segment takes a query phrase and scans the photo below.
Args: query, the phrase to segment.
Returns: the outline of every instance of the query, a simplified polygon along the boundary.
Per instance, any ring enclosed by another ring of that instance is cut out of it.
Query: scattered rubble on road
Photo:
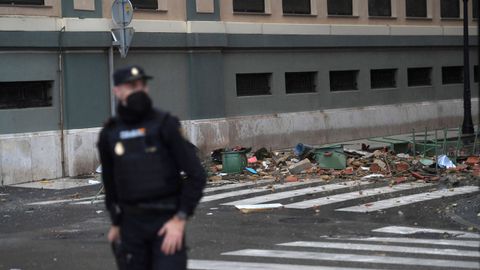
[[[396,153],[388,148],[372,149],[364,145],[362,150],[350,149],[341,145],[321,147],[317,148],[303,144],[298,144],[294,149],[283,151],[273,151],[263,148],[251,153],[251,148],[237,147],[230,149],[218,149],[212,152],[210,161],[206,162],[209,176],[209,181],[213,184],[223,184],[231,182],[271,179],[278,183],[295,182],[314,178],[329,181],[336,179],[367,181],[389,181],[390,185],[421,180],[427,182],[436,182],[440,181],[449,186],[454,187],[464,180],[474,177],[480,177],[480,157],[476,155],[455,157],[455,163],[449,156],[441,155],[437,157],[410,153]],[[222,153],[227,151],[239,151],[240,160],[244,160],[243,173],[224,173],[225,164],[222,164]],[[338,169],[339,165],[343,165],[342,169]]]

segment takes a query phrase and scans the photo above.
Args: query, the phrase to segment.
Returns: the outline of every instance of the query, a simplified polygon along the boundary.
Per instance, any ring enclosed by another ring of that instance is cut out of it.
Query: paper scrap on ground
[[[265,211],[274,209],[283,208],[283,205],[279,203],[274,203],[276,204],[266,204],[246,205],[236,205],[235,207],[241,211],[243,213],[248,213]]]

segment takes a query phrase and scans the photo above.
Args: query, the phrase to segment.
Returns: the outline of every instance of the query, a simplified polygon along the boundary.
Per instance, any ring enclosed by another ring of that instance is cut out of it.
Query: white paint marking
[[[258,185],[271,183],[275,181],[276,180],[272,179],[270,180],[261,180],[254,182],[250,182],[231,184],[227,184],[220,186],[216,187],[212,187],[206,188],[204,190],[205,193],[217,191],[224,190],[232,189],[242,187],[246,187]]]
[[[95,196],[90,196],[92,197],[87,197],[75,199],[70,199],[56,200],[44,201],[32,203],[26,204],[29,205],[46,205],[62,203],[71,202],[82,201],[87,200],[91,200],[95,198]],[[99,195],[101,196],[97,196],[97,199],[101,199],[104,198],[104,195]]]
[[[302,265],[282,264],[261,263],[245,262],[218,261],[206,260],[188,260],[188,269],[197,270],[259,270],[293,270],[291,269],[300,270],[371,270],[367,268],[357,268],[339,267],[317,266],[306,266]],[[375,270],[381,270],[380,268]]]
[[[461,247],[469,247],[480,248],[480,241],[458,240],[436,239],[430,239],[408,238],[382,237],[370,237],[368,238],[328,238],[326,239],[336,240],[359,241],[381,242],[384,243],[394,243],[417,244],[421,244],[436,245],[454,247],[454,246]]]
[[[105,201],[101,199],[102,200],[97,200],[91,201],[93,200],[83,201],[79,202],[71,203],[71,205],[84,205],[95,204],[102,203]]]
[[[325,261],[353,262],[364,263],[392,264],[393,265],[410,265],[436,267],[450,267],[454,269],[465,268],[474,269],[478,269],[480,265],[479,261],[464,261],[452,260],[432,259],[428,259],[404,257],[377,256],[367,255],[360,255],[340,253],[327,253],[317,252],[295,251],[270,250],[246,249],[237,251],[222,253],[222,255],[237,256],[265,257],[272,258],[278,258],[299,259]]]
[[[476,251],[461,250],[453,249],[440,249],[436,248],[414,247],[400,246],[388,245],[366,244],[349,243],[341,242],[313,242],[297,241],[299,242],[294,242],[279,244],[281,246],[303,247],[320,248],[334,249],[357,250],[366,251],[385,252],[408,253],[419,254],[440,255],[449,256],[472,257],[480,258],[480,252]]]
[[[368,204],[364,204],[355,206],[338,209],[335,211],[356,212],[364,213],[397,207],[415,203],[447,197],[454,196],[476,192],[480,190],[479,187],[471,186],[465,186],[463,187],[456,188],[452,191],[446,189],[416,194],[383,200],[372,202]]]
[[[462,231],[452,230],[443,230],[439,229],[421,228],[410,227],[394,226],[388,226],[386,227],[379,228],[371,231],[374,231],[372,232],[388,233],[406,235],[410,234],[423,233],[449,234],[459,238],[480,238],[480,234],[470,233]]]
[[[226,198],[244,195],[251,194],[266,192],[267,192],[271,189],[269,188],[264,187],[262,188],[246,189],[228,192],[212,195],[203,197],[201,201],[202,202],[207,202],[224,199]],[[312,184],[320,182],[324,182],[324,180],[314,180],[302,182],[295,182],[291,183],[277,184],[272,186],[272,189],[276,190],[283,189],[291,187]]]
[[[363,190],[360,192],[358,191],[340,194],[335,195],[331,196],[318,198],[285,205],[285,208],[300,209],[304,209],[336,203],[341,202],[382,194],[386,194],[395,192],[400,191],[424,187],[432,185],[430,184],[418,182],[414,183],[409,183],[396,185],[392,187],[389,186],[385,187],[375,188]]]
[[[247,199],[241,200],[225,203],[222,205],[229,205],[258,204],[289,198],[307,195],[317,193],[330,191],[352,187],[356,186],[372,184],[368,182],[350,181],[349,182],[330,184],[319,186],[306,188],[283,192],[276,193],[260,196],[255,197]]]

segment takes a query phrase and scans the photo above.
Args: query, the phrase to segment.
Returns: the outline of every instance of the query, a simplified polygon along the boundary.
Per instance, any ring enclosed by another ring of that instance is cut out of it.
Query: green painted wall
[[[189,106],[190,98],[188,94],[188,54],[184,51],[138,51],[133,50],[128,53],[127,58],[123,59],[116,53],[115,60],[115,68],[136,64],[141,66],[145,69],[146,73],[154,77],[149,83],[150,93],[154,101],[154,105],[158,107],[171,112],[182,119],[190,119],[190,111]]]
[[[110,91],[109,80],[108,57],[107,52],[89,53],[77,53],[71,52],[65,54],[64,60],[65,80],[65,128],[70,129],[96,127],[101,126],[110,114]]]
[[[95,10],[91,11],[83,10],[75,10],[74,7],[74,0],[62,0],[62,17],[68,17],[89,18],[102,18],[102,0],[94,0],[95,2]]]
[[[0,54],[0,61],[1,65],[0,74],[0,81],[8,82],[17,81],[32,81],[49,80],[54,81],[52,92],[53,96],[53,106],[49,107],[0,110],[0,134],[7,134],[37,131],[52,130],[57,130],[59,121],[59,101],[58,94],[59,85],[58,81],[59,75],[57,72],[58,57],[56,53],[44,51],[32,53],[4,52]]]

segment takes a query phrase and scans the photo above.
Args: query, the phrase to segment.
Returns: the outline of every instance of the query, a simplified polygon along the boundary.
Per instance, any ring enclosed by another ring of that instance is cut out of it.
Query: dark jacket
[[[120,117],[113,117],[106,123],[99,136],[98,147],[102,168],[102,177],[105,189],[106,199],[106,206],[114,225],[120,225],[123,205],[137,205],[143,203],[174,199],[176,207],[175,211],[191,216],[198,204],[202,196],[202,192],[206,182],[206,174],[196,154],[195,148],[182,136],[180,122],[177,118],[165,112],[154,109],[138,122],[132,123],[124,120]],[[132,138],[136,134],[129,131],[146,130],[146,137],[147,145],[146,149],[152,149],[159,152],[158,156],[148,159],[144,164],[135,162],[135,157],[130,156],[129,147],[133,147],[128,140],[122,142],[122,136],[126,134]],[[179,173],[184,171],[187,177],[182,178]],[[122,156],[124,155],[130,159],[127,163]]]

